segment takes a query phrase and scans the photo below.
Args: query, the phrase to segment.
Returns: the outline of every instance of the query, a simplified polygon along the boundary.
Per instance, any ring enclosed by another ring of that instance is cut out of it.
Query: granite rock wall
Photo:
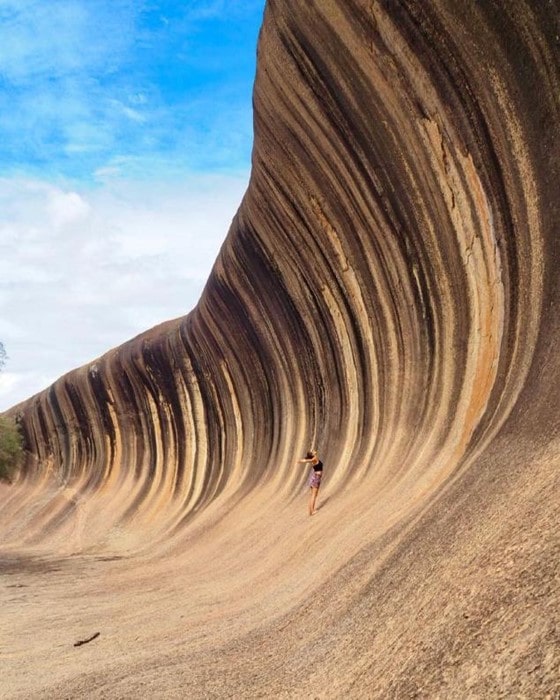
[[[162,324],[57,381],[52,387],[13,410],[21,416],[29,451],[25,481],[56,483],[76,495],[104,493],[120,506],[113,510],[112,522],[161,514],[174,528],[223,491],[242,494],[274,472],[285,492],[299,485],[291,470],[294,456],[312,444],[320,447],[340,484],[371,477],[407,489],[421,481],[431,492],[483,450],[514,410],[532,415],[515,432],[540,431],[551,407],[547,388],[558,367],[550,352],[557,330],[550,312],[557,300],[555,223],[557,206],[558,16],[554,3],[394,2],[269,0],[260,39],[254,96],[255,136],[251,182],[197,308],[186,317]],[[54,506],[45,517],[51,530],[65,515]]]
[[[349,499],[331,526],[335,534],[328,561],[331,602],[347,587],[354,601],[334,609],[323,632],[340,675],[317,659],[323,680],[319,691],[304,668],[298,692],[396,697],[422,696],[432,678],[431,692],[522,693],[542,695],[552,685],[518,685],[519,668],[560,676],[553,652],[541,658],[507,656],[503,640],[520,639],[519,648],[552,649],[553,549],[559,522],[551,516],[558,471],[560,354],[558,248],[560,72],[558,3],[544,0],[268,0],[259,42],[254,98],[255,139],[250,183],[197,307],[188,316],[160,325],[66,376],[15,409],[25,432],[28,457],[19,482],[2,492],[4,541],[73,552],[100,546],[133,552],[188,539],[215,504],[237,522],[243,539],[245,516],[265,493],[268,508],[285,509],[302,490],[304,477],[293,461],[314,445],[327,465],[325,486],[334,510],[336,497]],[[296,682],[279,671],[258,688],[268,693]],[[299,574],[278,563],[286,591],[296,591]],[[278,627],[274,654],[292,654],[283,627]],[[377,660],[368,662],[349,640],[368,640]],[[476,687],[472,662],[494,666]],[[487,648],[472,631],[475,618],[489,631]],[[289,545],[270,545],[255,570],[257,579],[267,557]],[[410,615],[397,622],[411,608],[422,623],[412,630]],[[367,668],[373,685],[354,685]],[[515,610],[522,629],[499,610]],[[459,654],[472,661],[457,671]],[[254,648],[244,647],[249,669]]]

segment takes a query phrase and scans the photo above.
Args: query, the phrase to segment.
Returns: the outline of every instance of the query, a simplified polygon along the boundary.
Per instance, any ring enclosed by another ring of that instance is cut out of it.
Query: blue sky
[[[0,411],[44,388],[64,372],[90,361],[112,347],[163,320],[185,314],[195,305],[248,182],[252,141],[252,94],[258,33],[265,0],[0,0],[0,337],[10,357],[0,376]]]

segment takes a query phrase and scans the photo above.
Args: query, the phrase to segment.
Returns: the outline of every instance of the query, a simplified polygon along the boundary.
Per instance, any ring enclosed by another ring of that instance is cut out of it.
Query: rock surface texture
[[[559,239],[560,8],[552,0],[268,0],[260,37],[254,94],[255,136],[251,182],[198,305],[188,316],[165,323],[58,380],[52,387],[12,410],[21,417],[30,456],[18,484],[0,486],[0,613],[9,631],[0,695],[7,697],[299,697],[303,698],[554,697],[560,684],[559,565],[560,330]],[[317,516],[306,516],[306,468],[293,463],[315,444],[326,466]]]

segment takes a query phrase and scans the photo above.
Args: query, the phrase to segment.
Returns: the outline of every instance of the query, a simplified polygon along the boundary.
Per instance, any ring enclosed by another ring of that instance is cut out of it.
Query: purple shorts
[[[317,471],[312,471],[309,477],[308,482],[308,486],[312,488],[319,488],[319,487],[321,483],[322,476],[322,472]]]

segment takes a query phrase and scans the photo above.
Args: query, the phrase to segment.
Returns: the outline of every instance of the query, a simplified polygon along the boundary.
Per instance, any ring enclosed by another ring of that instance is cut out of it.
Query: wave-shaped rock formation
[[[189,316],[162,324],[57,381],[51,388],[15,408],[24,429],[29,456],[19,482],[2,488],[2,566],[24,586],[36,581],[38,599],[5,587],[2,608],[12,625],[11,664],[3,680],[12,696],[165,697],[422,697],[545,696],[559,686],[558,508],[559,368],[558,162],[560,12],[557,3],[538,0],[268,0],[260,37],[254,97],[255,133],[251,181],[199,303]],[[305,469],[293,463],[311,444],[318,447],[326,469],[316,517],[306,516]],[[70,643],[98,631],[100,636],[77,652]]]

